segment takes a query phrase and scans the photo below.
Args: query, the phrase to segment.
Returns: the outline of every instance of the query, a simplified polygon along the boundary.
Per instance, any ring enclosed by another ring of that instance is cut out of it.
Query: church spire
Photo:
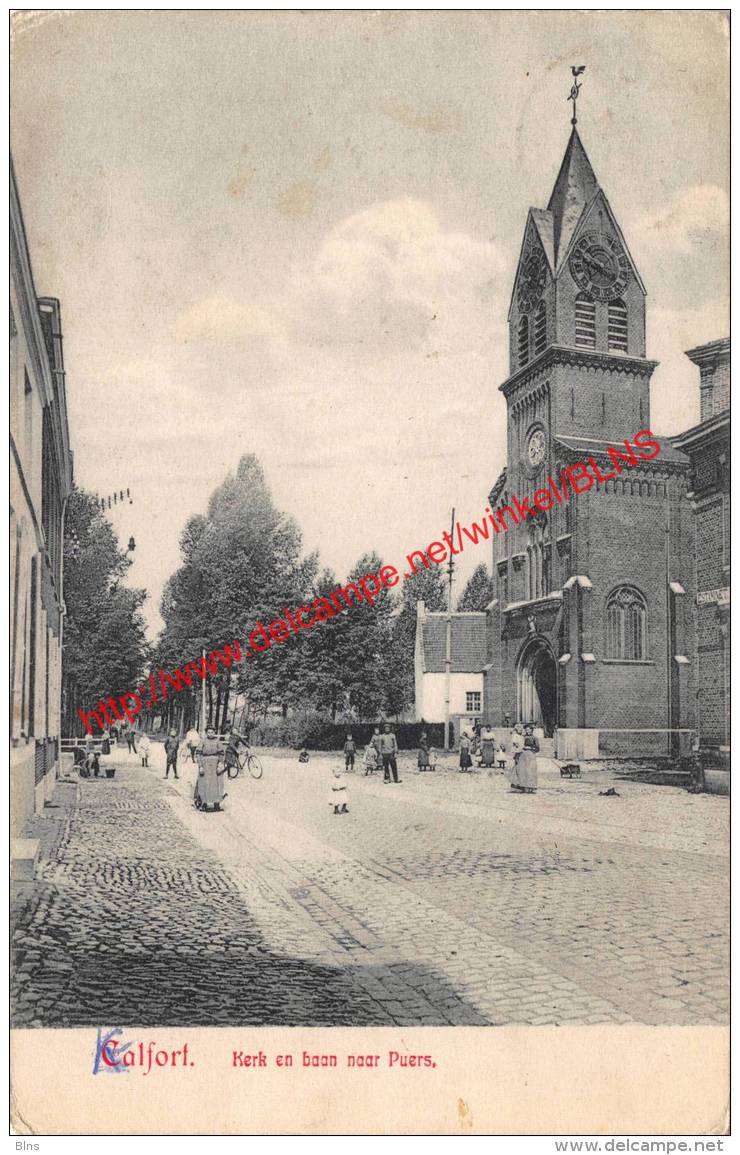
[[[552,215],[556,266],[560,265],[566,254],[571,240],[584,210],[599,190],[599,184],[579,136],[577,129],[574,125],[560,170],[553,189],[547,208]]]

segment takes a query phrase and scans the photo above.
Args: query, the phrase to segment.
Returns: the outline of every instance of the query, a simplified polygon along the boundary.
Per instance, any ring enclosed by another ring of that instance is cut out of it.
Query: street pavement
[[[458,773],[451,759],[434,773],[418,774],[411,755],[401,756],[401,784],[385,785],[379,775],[349,774],[350,813],[335,815],[329,803],[333,754],[315,754],[303,765],[292,751],[260,751],[265,777],[230,780],[224,812],[203,814],[192,807],[193,766],[181,763],[181,780],[164,782],[162,746],[155,744],[148,770],[133,755],[114,750],[115,779],[61,781],[47,813],[27,832],[43,842],[37,881],[16,884],[13,905],[13,1023],[17,1026],[80,1026],[121,1021],[129,1025],[265,1025],[708,1024],[728,1021],[728,799],[618,780],[613,773],[588,771],[581,781],[560,780],[553,765],[544,761],[537,795],[514,795],[499,772]],[[600,794],[614,785],[618,796]]]

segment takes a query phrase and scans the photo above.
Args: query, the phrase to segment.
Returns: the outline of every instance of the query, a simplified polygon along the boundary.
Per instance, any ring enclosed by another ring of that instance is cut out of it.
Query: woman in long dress
[[[537,754],[539,750],[539,741],[534,735],[532,725],[524,726],[523,749],[516,759],[515,766],[515,777],[516,787],[520,792],[531,793],[536,792],[538,783]]]
[[[510,776],[511,790],[521,792],[522,788],[519,780],[518,763],[524,748],[523,728],[518,722],[510,732],[509,737],[508,748],[512,762],[510,769]]]
[[[460,738],[459,748],[460,750],[460,758],[459,762],[461,771],[467,771],[471,769],[473,764],[471,754],[471,740],[467,733],[463,732]]]
[[[426,732],[422,732],[419,740],[419,744],[417,762],[419,772],[429,771],[430,767],[429,750],[429,745]]]
[[[224,796],[223,776],[227,770],[223,763],[219,766],[221,759],[220,745],[214,727],[208,726],[205,737],[196,752],[198,771],[195,790],[195,804],[198,809],[220,811]]]
[[[495,735],[488,725],[482,730],[481,737],[481,765],[484,767],[490,767],[494,765],[495,757]]]

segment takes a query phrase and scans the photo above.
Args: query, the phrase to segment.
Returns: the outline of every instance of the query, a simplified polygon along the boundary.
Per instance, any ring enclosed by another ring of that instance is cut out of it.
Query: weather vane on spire
[[[575,127],[577,123],[576,108],[576,104],[581,86],[578,82],[577,77],[584,73],[586,66],[572,66],[571,70],[574,79],[569,96],[567,99],[573,103],[573,114],[571,120],[571,124]]]

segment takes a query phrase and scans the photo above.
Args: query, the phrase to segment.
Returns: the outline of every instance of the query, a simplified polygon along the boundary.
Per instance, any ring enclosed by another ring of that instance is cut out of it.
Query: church
[[[688,751],[695,723],[693,643],[694,564],[689,459],[666,438],[655,437],[661,452],[547,511],[538,510],[492,540],[495,596],[487,610],[487,652],[483,672],[483,717],[496,727],[531,721],[553,740],[558,758],[677,756]],[[607,475],[611,469],[610,448],[625,451],[625,440],[651,428],[650,383],[656,364],[646,352],[646,289],[615,215],[593,169],[577,129],[574,104],[571,136],[546,209],[529,208],[509,311],[509,377],[499,386],[507,402],[507,465],[493,485],[489,500],[494,514],[527,495],[534,507],[534,493],[575,462],[593,459]]]

